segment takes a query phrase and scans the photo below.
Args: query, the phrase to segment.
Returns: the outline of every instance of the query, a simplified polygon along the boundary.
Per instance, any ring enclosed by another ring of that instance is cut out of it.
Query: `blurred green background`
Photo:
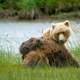
[[[52,18],[57,17],[55,18],[59,17],[61,18],[62,16],[72,17],[76,17],[80,18],[80,11],[79,13],[80,9],[80,0],[0,0],[0,18],[8,18],[12,17],[16,19],[35,19],[49,17],[54,17]],[[63,15],[62,14],[63,12]]]

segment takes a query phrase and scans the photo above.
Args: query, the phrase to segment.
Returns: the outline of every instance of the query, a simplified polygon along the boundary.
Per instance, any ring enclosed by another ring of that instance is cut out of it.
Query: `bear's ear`
[[[71,25],[69,24],[71,23],[67,20],[63,22],[65,23],[64,24],[67,26]]]

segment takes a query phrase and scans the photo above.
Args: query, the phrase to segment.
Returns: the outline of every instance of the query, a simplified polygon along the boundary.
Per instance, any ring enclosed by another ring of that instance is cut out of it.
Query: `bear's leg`
[[[24,56],[24,58],[22,62],[23,65],[32,66],[36,65],[38,62],[40,58],[36,52],[32,51],[30,52]]]
[[[76,61],[68,51],[67,49],[64,49],[64,52],[63,52],[66,58],[66,60],[71,66],[80,67],[79,63]]]
[[[25,56],[22,62],[24,64],[22,65],[32,66],[39,65],[40,63],[40,65],[44,64],[48,64],[48,59],[46,58],[42,59],[44,58],[40,56],[37,52],[38,51],[32,51],[27,54]]]
[[[66,49],[60,51],[53,53],[55,54],[49,54],[48,57],[49,62],[50,66],[62,67],[63,66],[72,66],[79,67],[80,65],[79,64],[72,56]]]
[[[71,66],[80,67],[79,63],[69,54],[68,53],[67,60]]]
[[[45,65],[50,66],[49,61],[50,60],[46,57],[41,57],[38,63],[38,65],[47,66]]]
[[[65,62],[66,59],[65,59],[64,55],[60,52],[59,51],[48,55],[49,62],[50,66],[60,67],[64,66]]]

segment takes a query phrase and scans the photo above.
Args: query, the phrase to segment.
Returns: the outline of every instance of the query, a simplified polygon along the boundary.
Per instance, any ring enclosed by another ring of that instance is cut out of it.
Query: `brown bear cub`
[[[36,38],[31,38],[28,40],[22,43],[20,47],[20,52],[22,55],[22,63],[28,66],[39,65],[37,64],[42,65],[42,64],[46,65],[59,67],[64,66],[74,66],[79,67],[79,66],[78,62],[74,59],[70,53],[69,53],[64,44],[65,44],[68,39],[70,35],[70,28],[69,21],[66,20],[66,21],[54,24],[51,24],[51,25],[48,29],[44,31],[42,37],[38,39]]]

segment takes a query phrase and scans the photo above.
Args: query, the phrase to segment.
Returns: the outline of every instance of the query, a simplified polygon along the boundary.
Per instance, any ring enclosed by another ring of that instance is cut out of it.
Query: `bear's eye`
[[[59,36],[60,33],[56,33],[56,36]]]
[[[52,25],[52,29],[56,28],[55,27],[55,25]]]
[[[62,34],[65,34],[65,32],[62,32]]]

